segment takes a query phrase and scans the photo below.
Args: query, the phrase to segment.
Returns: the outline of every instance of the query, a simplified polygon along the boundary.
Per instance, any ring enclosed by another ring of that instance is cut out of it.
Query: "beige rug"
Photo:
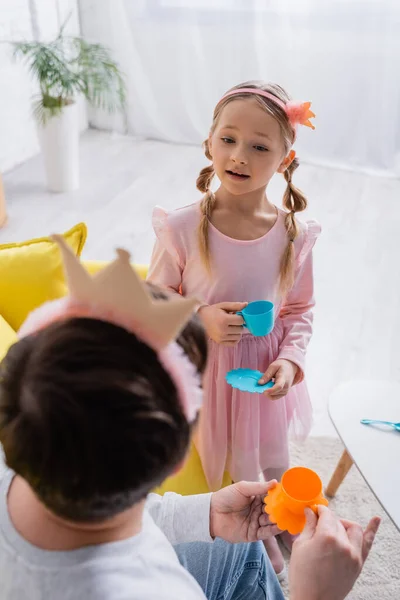
[[[392,600],[400,598],[400,534],[375,498],[354,465],[339,489],[336,498],[330,501],[330,505],[339,516],[360,522],[365,526],[371,516],[378,515],[382,517],[382,523],[374,545],[360,577],[353,590],[347,597],[352,600]],[[314,469],[319,473],[326,486],[332,473],[343,450],[343,446],[340,441],[332,438],[314,438],[309,439],[304,445],[292,445],[291,459],[292,465],[304,465]],[[287,589],[283,586],[286,594]]]

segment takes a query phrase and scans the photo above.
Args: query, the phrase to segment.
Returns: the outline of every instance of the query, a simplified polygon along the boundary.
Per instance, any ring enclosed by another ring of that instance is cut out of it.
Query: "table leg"
[[[343,481],[350,469],[353,464],[353,460],[345,449],[341,457],[325,491],[326,495],[330,497],[334,497],[339,487]]]

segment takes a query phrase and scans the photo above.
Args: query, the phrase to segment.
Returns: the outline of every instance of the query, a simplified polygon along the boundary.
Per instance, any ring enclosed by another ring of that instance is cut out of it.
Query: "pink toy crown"
[[[18,333],[20,338],[34,333],[55,322],[75,318],[91,318],[106,321],[124,328],[137,336],[155,350],[160,361],[174,383],[186,417],[191,422],[195,419],[202,402],[202,395],[200,379],[194,366],[174,340],[189,320],[198,304],[197,300],[178,297],[168,300],[153,300],[147,289],[130,264],[130,256],[127,251],[118,249],[116,259],[96,275],[91,276],[77,258],[62,236],[56,235],[52,237],[61,250],[68,287],[69,295],[63,298],[43,304],[29,315]]]

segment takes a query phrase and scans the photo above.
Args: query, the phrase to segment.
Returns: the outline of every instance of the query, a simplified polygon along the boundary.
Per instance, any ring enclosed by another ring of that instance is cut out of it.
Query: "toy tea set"
[[[262,300],[249,303],[243,310],[236,313],[242,317],[244,321],[244,325],[252,335],[259,337],[269,335],[272,331],[274,327],[274,306],[272,302]],[[245,369],[240,368],[229,371],[226,376],[226,382],[233,387],[241,391],[261,394],[266,390],[273,387],[273,381],[268,382],[264,385],[259,385],[258,382],[263,374],[259,370]]]
[[[316,513],[318,505],[328,506],[328,502],[324,496],[322,482],[318,475],[313,470],[300,466],[288,469],[283,475],[280,483],[270,490],[264,500],[265,505],[264,510],[269,516],[270,521],[275,524],[282,530],[287,530],[290,534],[295,535],[300,534],[306,523],[304,509],[308,507]]]
[[[321,480],[315,472],[305,467],[294,467],[286,471],[283,475],[280,483],[270,490],[264,500],[265,504],[264,510],[269,516],[270,521],[276,524],[280,529],[285,530],[294,535],[298,534],[303,530],[305,523],[304,509],[308,507],[317,512],[317,505],[329,505],[322,492],[323,488]],[[253,336],[265,336],[270,334],[274,327],[274,306],[272,302],[266,301],[250,302],[242,311],[236,313],[243,317],[245,327]],[[264,385],[257,384],[264,373],[257,370],[247,369],[235,369],[227,373],[226,380],[231,386],[242,391],[261,394],[267,389],[273,387],[274,383],[271,381]]]

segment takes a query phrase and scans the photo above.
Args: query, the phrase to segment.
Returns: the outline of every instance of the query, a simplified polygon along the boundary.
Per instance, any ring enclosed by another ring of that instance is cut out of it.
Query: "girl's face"
[[[223,108],[214,131],[210,134],[209,145],[215,171],[223,187],[234,195],[246,194],[266,187],[275,172],[283,172],[293,159],[292,152],[285,159],[285,148],[279,123],[261,107],[255,99],[239,99],[230,102]]]

